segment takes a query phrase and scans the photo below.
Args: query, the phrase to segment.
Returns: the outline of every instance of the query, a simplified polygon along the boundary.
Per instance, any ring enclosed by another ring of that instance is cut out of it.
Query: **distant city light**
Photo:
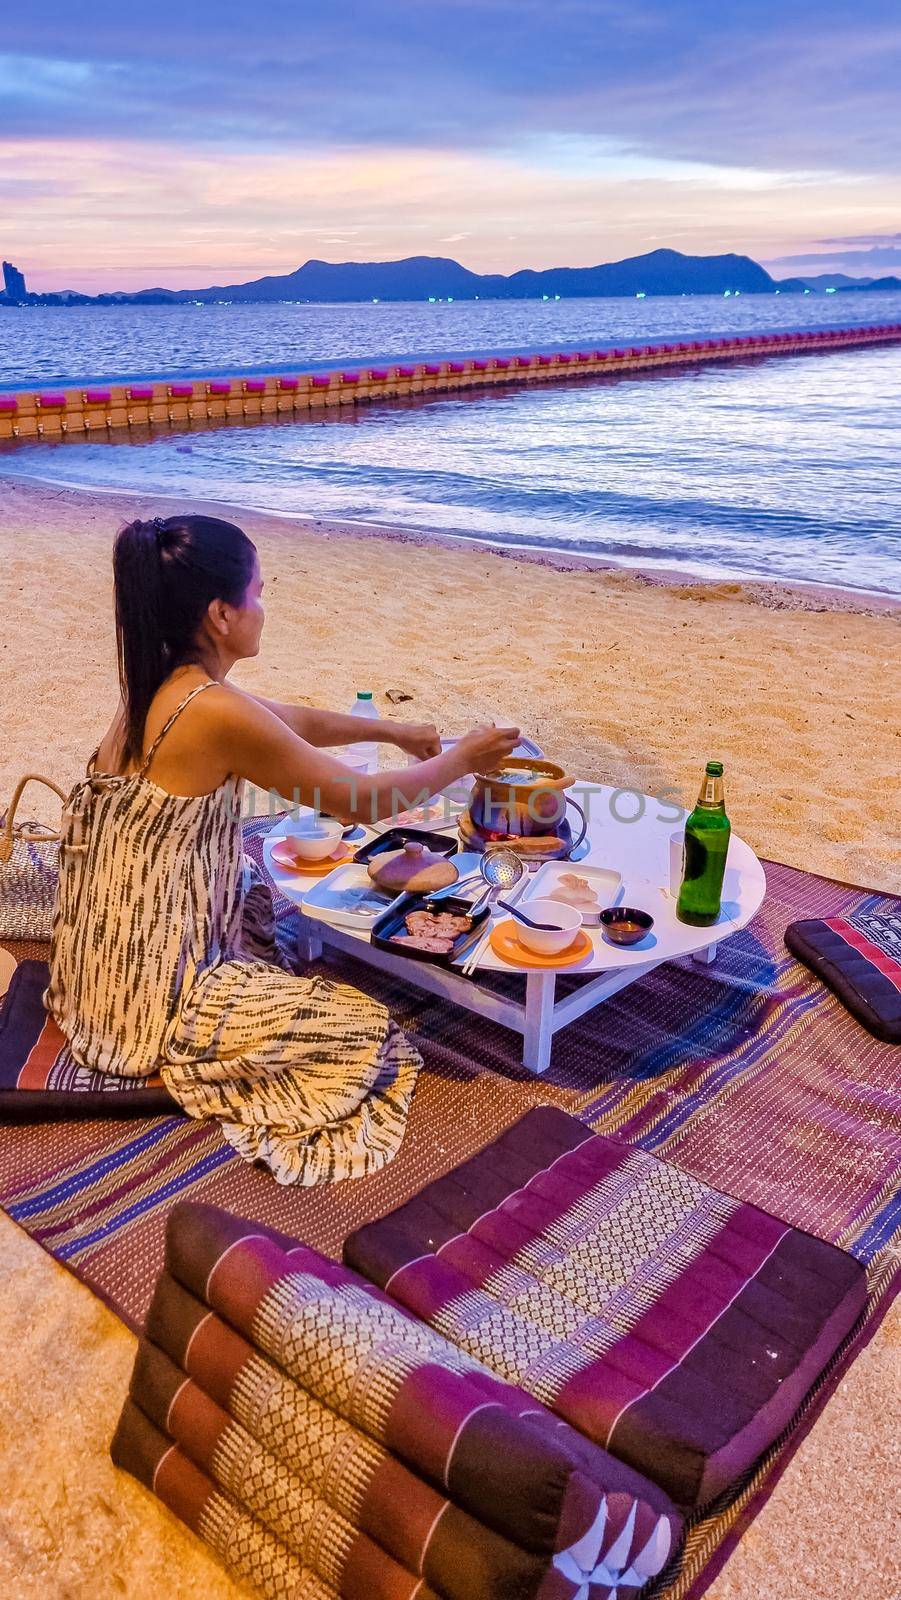
[[[830,286],[826,288],[825,293],[831,295],[836,293],[836,286]]]
[[[642,291],[638,291],[636,294],[636,299],[644,299],[646,296],[646,292]]]

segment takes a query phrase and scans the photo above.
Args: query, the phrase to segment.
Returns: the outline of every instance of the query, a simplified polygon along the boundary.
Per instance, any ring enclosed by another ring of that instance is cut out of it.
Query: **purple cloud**
[[[765,263],[770,270],[789,271],[802,268],[808,275],[812,268],[827,272],[838,270],[845,271],[856,276],[883,276],[889,274],[901,274],[901,247],[879,246],[869,249],[818,251],[780,257]]]
[[[449,0],[445,8],[399,7],[391,0],[347,0],[337,7],[298,7],[295,0],[273,0],[253,25],[237,0],[158,0],[151,13],[103,0],[81,9],[50,0],[38,18],[26,7],[8,7],[4,16],[0,78],[6,135],[35,138],[52,125],[56,134],[285,147],[401,145],[459,149],[505,148],[546,133],[604,138],[646,156],[783,170],[897,172],[901,146],[896,87],[901,78],[901,32],[895,0],[875,0],[854,16],[842,0],[763,1],[752,8],[725,8],[708,0],[557,0]]]

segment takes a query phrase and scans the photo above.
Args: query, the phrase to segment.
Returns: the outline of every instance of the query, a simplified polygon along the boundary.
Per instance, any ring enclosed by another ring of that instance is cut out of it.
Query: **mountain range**
[[[509,275],[475,273],[451,258],[415,257],[384,263],[329,263],[312,259],[288,275],[262,278],[249,283],[175,292],[177,300],[248,301],[285,300],[342,301],[433,299],[505,299],[612,296],[723,293],[727,288],[747,293],[770,291],[774,286],[771,276],[749,258],[736,255],[700,257],[662,249],[647,254],[593,267],[522,270]]]
[[[901,287],[896,279],[866,285],[852,281],[840,286],[797,278],[777,281],[753,259],[736,253],[697,257],[666,248],[648,253],[592,267],[521,270],[508,275],[475,273],[451,258],[416,256],[394,261],[331,263],[313,259],[288,274],[262,277],[249,282],[183,290],[161,288],[90,296],[71,291],[42,295],[27,294],[25,303],[44,305],[398,301],[602,297],[763,294],[835,287],[837,292],[862,287]]]

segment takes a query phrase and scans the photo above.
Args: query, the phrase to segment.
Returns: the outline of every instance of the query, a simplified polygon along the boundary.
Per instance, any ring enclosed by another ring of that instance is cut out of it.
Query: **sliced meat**
[[[419,934],[397,934],[392,936],[389,942],[435,954],[448,954],[453,946],[454,940],[450,938],[430,937]]]
[[[471,918],[465,915],[445,912],[429,912],[424,909],[408,913],[405,919],[408,932],[454,938],[471,928]]]
[[[442,913],[442,919],[449,935],[453,933],[455,937],[470,930],[472,926],[472,920],[468,915],[449,913]]]

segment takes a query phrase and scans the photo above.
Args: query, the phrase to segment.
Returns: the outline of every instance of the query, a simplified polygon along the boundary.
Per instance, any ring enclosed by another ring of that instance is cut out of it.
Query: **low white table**
[[[714,959],[716,944],[746,926],[762,904],[766,886],[763,868],[751,848],[733,833],[730,841],[720,917],[712,927],[694,928],[678,921],[669,887],[669,839],[680,824],[673,820],[671,807],[657,799],[586,784],[574,790],[588,815],[587,853],[579,854],[582,864],[616,869],[623,879],[616,902],[648,911],[655,918],[652,932],[638,947],[624,948],[607,943],[599,929],[587,929],[593,949],[580,964],[559,969],[517,970],[486,946],[475,976],[465,977],[455,970],[390,953],[370,943],[368,930],[337,926],[301,915],[300,952],[305,960],[315,959],[327,944],[522,1034],[524,1066],[538,1074],[550,1065],[553,1034],[667,960],[690,955],[703,962]],[[268,840],[263,855],[279,890],[299,906],[310,884],[281,870],[271,860]],[[523,1000],[509,999],[479,984],[477,974],[492,972],[522,977]],[[557,975],[578,977],[587,980],[559,1000],[555,1000]]]

